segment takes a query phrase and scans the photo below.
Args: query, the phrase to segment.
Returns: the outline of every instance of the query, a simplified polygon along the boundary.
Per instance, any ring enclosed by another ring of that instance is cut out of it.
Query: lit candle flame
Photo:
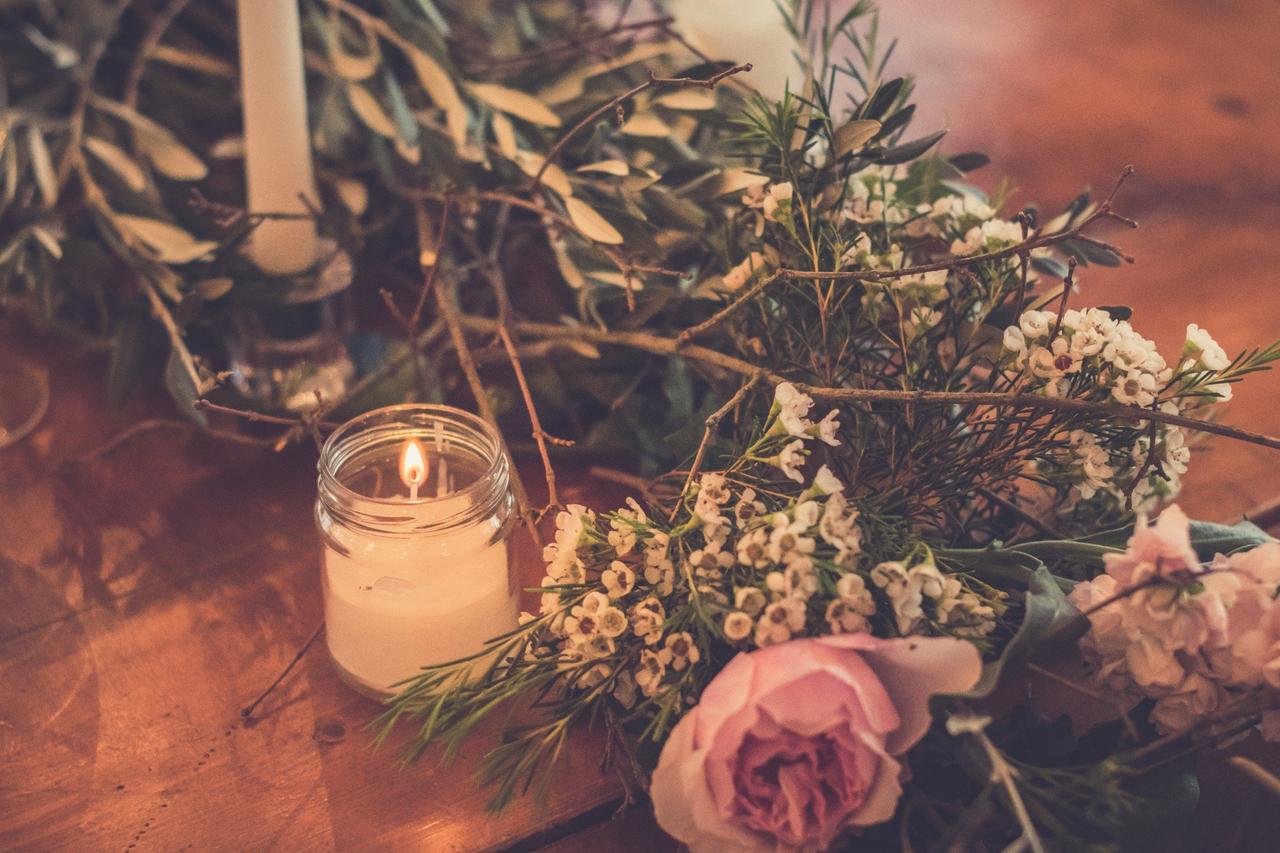
[[[419,487],[427,478],[427,469],[424,451],[421,444],[415,439],[410,438],[406,443],[402,452],[400,464],[400,474],[403,482],[410,490],[410,499],[416,499]]]

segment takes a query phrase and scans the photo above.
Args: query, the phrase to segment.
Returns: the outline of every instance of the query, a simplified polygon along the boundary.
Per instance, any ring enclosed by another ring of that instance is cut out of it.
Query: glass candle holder
[[[509,463],[496,430],[474,415],[448,406],[409,404],[378,409],[352,419],[330,435],[320,454],[316,519],[324,542],[323,587],[327,649],[341,677],[357,690],[379,699],[392,695],[394,685],[417,674],[423,666],[453,661],[480,651],[486,641],[517,626],[518,594],[507,546],[514,502],[509,481]]]

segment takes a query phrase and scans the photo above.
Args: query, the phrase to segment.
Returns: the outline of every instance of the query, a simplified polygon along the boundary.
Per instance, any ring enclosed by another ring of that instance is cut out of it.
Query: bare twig
[[[463,374],[468,384],[482,417],[499,431],[498,420],[490,399],[481,379],[464,332],[461,313],[444,287],[444,278],[437,275],[433,279],[433,291],[439,313],[449,333]],[[518,471],[513,467],[510,474],[512,489],[520,515],[535,545],[541,550],[543,542],[531,509],[527,491]],[[431,232],[429,218],[424,203],[420,202],[415,206],[420,251],[430,249]],[[431,275],[430,271],[424,270],[424,275]]]
[[[1135,474],[1125,493],[1125,503],[1126,509],[1132,510],[1134,496],[1139,485],[1153,468],[1157,466],[1157,422],[1152,421],[1148,423],[1147,437],[1149,446],[1142,465]],[[1153,407],[1159,404],[1153,403]]]
[[[943,391],[826,387],[793,382],[798,390],[816,398],[854,403],[877,403],[982,406],[1022,409],[1063,411],[1169,424],[1280,450],[1280,438],[1168,412],[1108,402],[997,392]],[[510,327],[519,334],[548,339],[578,339],[605,345],[621,346],[662,355],[676,355],[747,377],[754,375],[761,368],[742,359],[699,345],[680,346],[678,340],[642,332],[608,331],[586,326],[571,327],[545,323],[519,322]],[[462,327],[484,333],[496,333],[497,321],[486,317],[464,316],[459,318]],[[772,384],[791,380],[777,373],[765,372],[764,378]]]
[[[84,159],[81,144],[84,132],[85,112],[92,95],[92,87],[97,68],[115,31],[120,18],[132,0],[119,0],[101,16],[101,37],[93,43],[85,53],[78,70],[81,80],[70,114],[68,140],[57,174],[57,182],[60,187]]]
[[[723,79],[742,72],[749,72],[753,67],[748,63],[730,67],[703,79],[686,77],[676,78],[665,78],[656,76],[650,71],[646,81],[617,96],[594,110],[560,137],[550,148],[542,165],[532,180],[529,189],[534,190],[539,186],[545,172],[554,161],[566,144],[582,130],[590,125],[603,115],[620,107],[628,100],[649,89],[659,87],[673,87],[680,88],[693,86],[712,89]]]
[[[193,409],[230,415],[252,422],[296,427],[307,423],[305,416],[290,418],[269,415],[255,411],[234,408],[214,403],[206,399],[201,398],[193,401]],[[323,430],[333,431],[341,425],[336,423],[327,421],[314,421],[309,424]]]
[[[755,385],[764,377],[765,373],[762,369],[749,378],[725,403],[706,418],[703,434],[679,495],[680,498],[687,494],[701,467],[706,449],[720,421],[736,408]],[[678,499],[673,505],[667,522],[673,522],[680,506]]]
[[[253,713],[261,702],[265,700],[287,676],[302,658],[318,638],[324,627],[324,622],[321,620],[308,639],[298,651],[290,662],[268,687],[250,704],[241,710],[241,716],[247,725],[251,722]]]
[[[1051,539],[1060,540],[1068,538],[1045,521],[1024,510],[1013,501],[1006,499],[997,493],[985,487],[978,487],[975,491],[981,497],[1015,515],[1022,521]]]
[[[173,350],[191,381],[195,394],[201,394],[206,390],[193,358],[171,313],[151,281],[143,274],[139,278],[143,290],[151,305],[153,313],[160,321],[166,332]]]
[[[533,438],[537,446],[542,461],[548,493],[548,508],[559,508],[560,502],[556,487],[556,476],[547,447],[548,442],[563,446],[572,446],[573,442],[569,440],[556,438],[548,434],[543,428],[524,373],[523,367],[514,343],[506,326],[499,325],[498,332],[508,356],[530,418]]]
[[[739,308],[745,305],[784,275],[781,271],[776,271],[771,275],[763,278],[754,284],[745,292],[707,319],[680,332],[676,339],[679,344],[683,344],[719,325]]]
[[[191,0],[170,0],[167,4],[152,21],[135,51],[133,60],[126,75],[121,101],[130,108],[136,108],[140,85],[147,63],[173,21],[188,4]]]

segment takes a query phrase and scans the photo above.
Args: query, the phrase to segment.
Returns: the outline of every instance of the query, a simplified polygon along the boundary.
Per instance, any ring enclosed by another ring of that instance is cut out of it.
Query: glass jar
[[[417,674],[423,666],[452,661],[482,651],[486,640],[516,628],[519,597],[507,545],[514,504],[509,478],[509,462],[498,434],[490,425],[470,413],[448,406],[409,404],[377,409],[352,419],[329,436],[320,455],[316,519],[324,542],[323,585],[327,648],[340,676],[355,689],[380,699],[392,695],[394,685]],[[422,450],[426,473],[412,494],[401,478],[402,453],[413,439]]]

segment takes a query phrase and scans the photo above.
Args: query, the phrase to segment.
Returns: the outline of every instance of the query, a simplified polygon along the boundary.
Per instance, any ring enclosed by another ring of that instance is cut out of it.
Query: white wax
[[[485,641],[513,629],[517,623],[518,593],[508,582],[508,556],[504,539],[492,544],[497,522],[492,520],[439,535],[377,536],[335,525],[328,534],[349,553],[345,556],[326,543],[324,566],[326,638],[332,658],[348,673],[374,691],[389,692],[392,684],[417,674],[422,666],[454,660],[482,650]]]
[[[308,127],[298,0],[238,0],[238,23],[243,103],[248,210],[252,213],[308,213],[301,194],[314,202],[316,195]],[[288,275],[304,271],[314,263],[317,254],[315,222],[308,220],[265,220],[254,231],[249,242],[249,253],[259,267],[272,274]]]

